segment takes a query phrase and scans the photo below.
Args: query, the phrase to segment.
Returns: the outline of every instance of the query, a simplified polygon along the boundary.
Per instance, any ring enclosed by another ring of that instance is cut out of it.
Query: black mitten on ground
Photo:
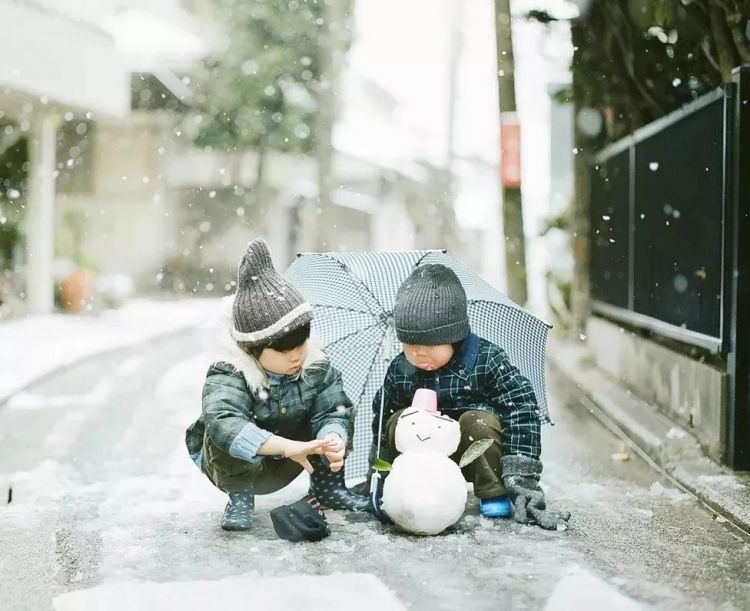
[[[280,506],[272,510],[270,514],[275,531],[279,537],[293,542],[306,541],[318,541],[330,535],[328,524],[322,509],[316,498],[309,495],[292,504]]]
[[[539,479],[542,469],[541,461],[521,455],[506,455],[501,458],[503,480],[514,507],[514,519],[518,522],[524,524],[536,524],[545,529],[552,530],[565,527],[570,517],[570,512],[560,512],[547,509],[543,490],[539,484]]]

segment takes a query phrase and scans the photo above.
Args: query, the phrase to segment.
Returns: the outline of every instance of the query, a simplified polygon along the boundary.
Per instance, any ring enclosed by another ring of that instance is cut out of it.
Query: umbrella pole
[[[380,456],[384,412],[385,396],[385,390],[384,385],[381,388],[380,406],[377,445],[376,458],[380,458]],[[390,356],[391,352],[393,337],[392,338],[393,328],[389,325],[386,331],[386,341],[384,344],[384,356],[383,360],[386,365],[386,376],[388,367],[391,360]]]
[[[382,523],[387,524],[391,523],[390,519],[381,508],[382,488],[383,482],[380,473],[375,469],[371,477],[370,488],[370,503],[372,511],[376,518]],[[383,384],[381,392],[377,444],[376,459],[380,458],[383,423],[385,398],[385,389]],[[384,361],[386,364],[390,363],[391,344],[392,338],[390,334],[391,330],[389,327],[387,341],[384,347]]]
[[[381,389],[381,395],[379,417],[378,433],[377,446],[376,458],[380,458],[381,445],[382,435],[383,419],[384,415],[384,400],[385,390],[383,386]]]

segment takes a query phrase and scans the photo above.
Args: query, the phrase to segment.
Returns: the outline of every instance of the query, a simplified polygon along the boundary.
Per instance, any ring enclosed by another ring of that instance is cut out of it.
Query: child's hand
[[[322,440],[325,442],[324,453],[330,464],[330,470],[333,472],[338,472],[344,467],[345,444],[342,438],[337,433],[330,433]]]
[[[325,453],[327,440],[314,440],[306,442],[292,440],[286,439],[283,445],[282,451],[282,455],[300,464],[310,475],[314,470],[306,456],[313,454],[321,455]]]

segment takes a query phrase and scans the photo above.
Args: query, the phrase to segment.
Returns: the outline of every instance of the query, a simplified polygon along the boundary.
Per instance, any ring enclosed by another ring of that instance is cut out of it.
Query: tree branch
[[[611,30],[621,57],[623,67],[630,81],[650,109],[654,116],[660,116],[665,113],[661,105],[642,83],[635,73],[635,60],[632,48],[631,25],[628,18],[619,2],[601,2],[602,9],[607,12],[613,25]]]
[[[746,64],[750,63],[750,46],[744,32],[742,27],[748,20],[748,16],[738,1],[730,2],[727,0],[717,0],[723,10],[726,18],[726,23],[729,29],[734,44],[735,50],[741,61],[741,63]]]
[[[707,37],[701,42],[700,47],[703,53],[707,60],[710,64],[717,72],[717,73],[721,74],[721,68],[718,62],[715,57],[714,57],[710,47],[710,39]]]
[[[725,9],[721,8],[716,4],[710,7],[711,28],[719,58],[720,70],[723,82],[728,82],[731,78],[732,70],[735,64],[735,54],[734,45],[730,39],[729,27],[727,23]]]

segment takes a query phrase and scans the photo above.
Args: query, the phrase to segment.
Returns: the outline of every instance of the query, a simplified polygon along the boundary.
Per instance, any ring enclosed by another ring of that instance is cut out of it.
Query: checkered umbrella
[[[357,408],[355,424],[354,449],[346,464],[347,479],[367,475],[369,467],[369,451],[372,439],[372,402],[375,394],[382,384],[389,362],[402,350],[393,326],[392,311],[397,289],[417,265],[440,262],[454,270],[466,290],[471,331],[503,348],[511,360],[530,381],[537,397],[542,421],[549,422],[546,404],[544,363],[546,340],[550,325],[518,306],[445,251],[426,250],[422,251],[346,253],[337,252],[300,254],[285,272],[285,276],[314,307],[313,329],[333,364],[342,372],[345,390]]]

